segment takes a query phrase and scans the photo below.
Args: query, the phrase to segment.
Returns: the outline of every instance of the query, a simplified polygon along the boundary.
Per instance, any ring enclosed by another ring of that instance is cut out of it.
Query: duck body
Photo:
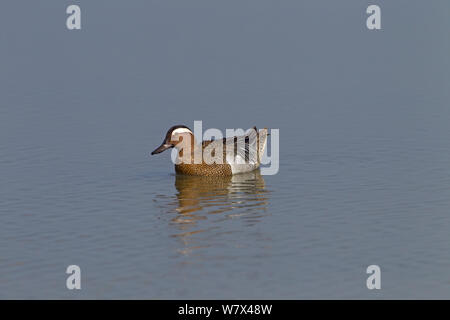
[[[244,135],[214,140],[203,141],[201,144],[197,144],[194,136],[191,130],[185,126],[173,126],[167,133],[162,145],[151,153],[156,154],[170,148],[175,148],[178,150],[175,165],[175,172],[179,174],[206,176],[228,176],[236,174],[250,172],[259,168],[262,156],[264,152],[267,140],[268,131],[267,127],[258,131],[255,127],[247,131]]]
[[[175,172],[178,174],[194,175],[203,176],[229,176],[233,174],[230,164],[207,164],[203,163],[199,164],[187,164],[181,163],[183,164],[175,164]]]

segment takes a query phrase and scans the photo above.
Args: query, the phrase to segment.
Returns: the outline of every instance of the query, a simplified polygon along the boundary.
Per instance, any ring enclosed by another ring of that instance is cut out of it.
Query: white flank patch
[[[244,158],[240,157],[242,156],[236,155],[233,159],[233,156],[229,154],[226,157],[226,161],[231,167],[232,174],[236,174],[241,173],[253,171],[259,167],[259,163],[252,162],[246,163]]]

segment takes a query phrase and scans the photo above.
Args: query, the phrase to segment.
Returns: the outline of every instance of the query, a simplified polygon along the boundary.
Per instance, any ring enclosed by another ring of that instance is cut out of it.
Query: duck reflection
[[[171,221],[178,231],[174,236],[182,238],[187,246],[189,242],[189,236],[207,231],[213,229],[221,227],[221,222],[228,220],[232,218],[241,217],[242,221],[247,225],[252,225],[258,222],[266,213],[268,202],[268,192],[265,187],[265,183],[259,171],[260,170],[231,176],[214,176],[216,177],[200,176],[176,175],[175,185],[176,191],[177,207],[174,209],[179,213]],[[208,220],[201,223],[199,223],[203,220]],[[227,232],[227,230],[222,230],[222,232]]]

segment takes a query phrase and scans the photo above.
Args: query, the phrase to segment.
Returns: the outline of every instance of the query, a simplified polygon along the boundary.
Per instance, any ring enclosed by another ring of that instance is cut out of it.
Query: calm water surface
[[[55,0],[31,5],[26,1],[7,1],[8,11],[1,10],[0,110],[0,298],[406,298],[450,298],[450,77],[450,41],[448,37],[448,3],[431,6],[402,1],[381,3],[386,21],[381,32],[368,34],[364,24],[364,6],[358,1],[344,1],[338,5],[322,1],[282,2],[278,7],[265,0],[242,5],[232,1],[214,5],[206,1],[195,1],[188,7],[180,2],[156,3],[136,0],[132,6],[118,1],[79,1],[83,11],[83,29],[77,33],[64,29],[64,6]],[[263,177],[257,172],[225,178],[175,176],[169,153],[149,156],[172,124],[193,125],[193,120],[203,120],[203,128],[280,128],[280,173]],[[67,265],[78,264],[82,271],[82,289],[76,292],[65,289]],[[373,263],[382,268],[382,291],[366,290],[366,268]],[[417,23],[404,27],[405,7]]]

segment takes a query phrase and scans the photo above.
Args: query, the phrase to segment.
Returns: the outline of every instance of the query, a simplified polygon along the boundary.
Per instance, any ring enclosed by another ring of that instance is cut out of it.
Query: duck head
[[[181,125],[177,125],[170,128],[167,133],[161,145],[153,151],[152,150],[151,155],[157,154],[162,152],[173,147],[180,148],[182,144],[187,143],[194,143],[194,136],[191,130],[187,126]]]

